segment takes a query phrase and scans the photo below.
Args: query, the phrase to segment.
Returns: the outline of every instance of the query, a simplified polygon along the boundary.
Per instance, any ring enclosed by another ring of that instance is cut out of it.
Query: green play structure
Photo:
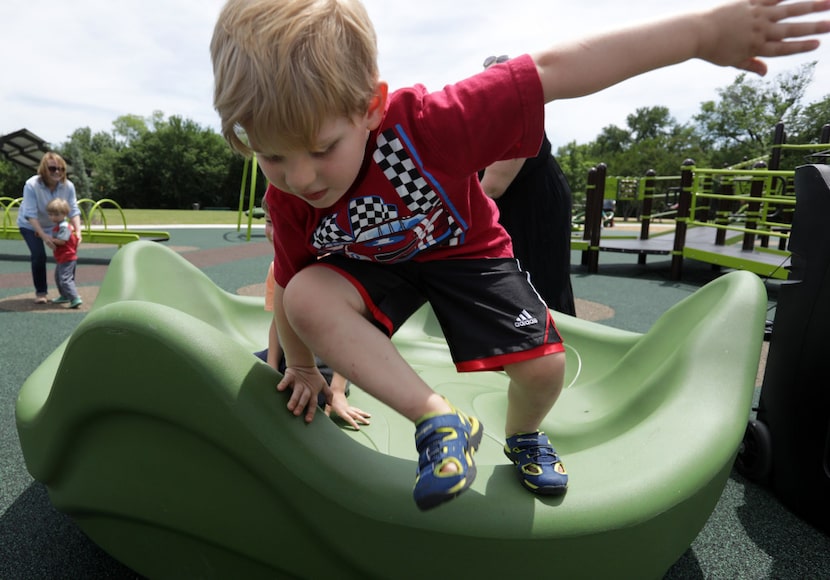
[[[750,271],[764,277],[788,279],[790,253],[786,248],[795,201],[791,186],[794,171],[771,170],[761,165],[753,169],[718,169],[697,167],[691,159],[684,163],[679,180],[673,230],[651,233],[650,228],[651,215],[650,194],[659,178],[653,175],[645,177],[641,188],[644,212],[639,236],[605,235],[600,225],[602,194],[607,185],[606,167],[601,163],[589,173],[588,206],[582,240],[570,246],[583,252],[583,262],[593,274],[597,272],[600,252],[616,252],[638,254],[640,263],[644,263],[647,255],[670,255],[672,262],[671,279],[681,280],[683,259],[692,259],[716,266]],[[770,247],[770,239],[779,241]]]
[[[247,220],[246,241],[250,241],[251,237],[253,218],[259,213],[264,217],[264,212],[255,206],[255,202],[258,170],[258,164],[256,156],[245,157],[243,168],[243,175],[240,190],[237,223],[237,231],[241,231],[243,214],[247,215]],[[250,171],[250,183],[248,183],[248,177]],[[246,199],[247,194],[247,209],[245,209]]]
[[[477,458],[478,476],[471,489],[451,503],[424,514],[411,499],[417,462],[412,425],[353,384],[350,401],[372,414],[372,424],[355,433],[321,414],[308,426],[284,409],[288,398],[274,389],[280,375],[251,354],[265,344],[270,319],[259,299],[228,294],[187,261],[163,245],[140,241],[125,245],[112,260],[94,307],[73,333],[23,384],[16,406],[17,428],[28,471],[47,488],[52,504],[71,517],[95,543],[140,574],[153,578],[423,578],[425,573],[457,578],[511,578],[517,574],[517,552],[548,578],[660,578],[688,548],[720,499],[747,424],[758,366],[767,301],[760,278],[746,271],[724,274],[663,314],[647,334],[632,333],[558,314],[557,323],[567,346],[567,388],[544,424],[572,475],[568,494],[558,498],[539,498],[522,489],[502,452],[507,380],[503,372],[457,374],[436,319],[426,306],[415,314],[393,339],[403,354],[431,385],[461,409],[480,418],[487,429]]]
[[[84,243],[114,244],[119,246],[142,239],[146,239],[154,241],[168,241],[170,237],[169,232],[157,230],[146,230],[131,228],[127,225],[125,214],[119,204],[113,200],[105,198],[96,201],[88,198],[82,198],[77,201],[80,209],[83,227],[82,234]],[[3,212],[3,218],[0,227],[0,239],[23,239],[16,224],[16,210],[20,205],[23,198],[0,197],[0,208]],[[114,210],[121,218],[120,225],[109,224],[104,208]],[[96,218],[100,220],[100,226],[92,227]]]
[[[582,251],[582,263],[592,274],[598,271],[600,254],[605,251],[637,254],[639,263],[644,264],[648,255],[670,256],[672,262],[671,275],[674,280],[681,279],[684,259],[710,263],[713,267],[746,270],[768,278],[788,280],[791,264],[791,254],[787,247],[796,200],[793,184],[795,171],[781,169],[782,152],[788,151],[815,157],[825,157],[830,146],[830,124],[824,126],[819,143],[787,144],[783,122],[775,127],[771,153],[724,168],[698,167],[691,158],[684,161],[679,175],[661,176],[650,170],[642,177],[608,176],[606,164],[599,164],[588,172],[585,210],[571,240],[571,249]],[[604,229],[603,201],[609,199],[626,203],[629,214],[635,204],[639,213],[640,235]],[[672,217],[674,230],[654,233],[650,229],[652,221]],[[658,197],[667,207],[658,207]]]

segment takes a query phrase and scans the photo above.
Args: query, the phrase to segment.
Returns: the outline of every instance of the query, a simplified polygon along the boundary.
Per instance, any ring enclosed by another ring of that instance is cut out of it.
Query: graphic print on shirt
[[[343,253],[349,258],[389,263],[409,260],[422,251],[439,244],[458,245],[464,232],[446,200],[436,192],[418,168],[396,132],[388,129],[379,135],[373,159],[396,192],[402,205],[398,206],[385,200],[380,196],[367,196],[350,200],[348,211],[348,229],[339,226],[339,214],[332,214],[323,219],[312,236],[312,244],[321,254],[330,252]]]

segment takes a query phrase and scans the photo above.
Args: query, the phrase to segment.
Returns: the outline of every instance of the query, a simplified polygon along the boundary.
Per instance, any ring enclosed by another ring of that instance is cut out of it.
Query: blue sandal
[[[566,492],[568,483],[568,475],[561,460],[544,433],[539,431],[532,433],[517,434],[508,438],[504,450],[505,455],[517,466],[519,478],[523,486],[534,493],[542,495],[559,495]]]
[[[473,459],[474,452],[478,449],[483,433],[483,427],[477,419],[456,410],[456,413],[428,416],[420,420],[416,425],[416,447],[419,453],[419,466],[413,493],[416,504],[422,510],[430,509],[457,496],[471,486],[476,476],[476,469]],[[449,463],[453,463],[459,468],[456,472],[442,473],[442,469]]]

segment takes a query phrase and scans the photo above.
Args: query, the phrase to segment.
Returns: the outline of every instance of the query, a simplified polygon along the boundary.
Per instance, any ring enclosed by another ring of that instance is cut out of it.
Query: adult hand
[[[369,426],[371,414],[349,404],[345,394],[335,391],[330,405],[326,405],[324,413],[329,417],[332,411],[343,420],[356,430],[360,430],[358,423]]]
[[[72,219],[72,223],[73,229],[77,239],[78,245],[83,241],[82,232],[82,226],[81,222],[80,217],[77,216]]]

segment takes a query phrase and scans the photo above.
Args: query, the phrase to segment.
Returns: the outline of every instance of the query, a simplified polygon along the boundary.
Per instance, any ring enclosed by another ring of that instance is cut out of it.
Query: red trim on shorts
[[[513,353],[457,363],[456,368],[458,372],[498,371],[499,370],[504,370],[504,365],[513,364],[541,357],[550,354],[564,352],[564,343],[554,343],[552,344],[544,344],[529,350]]]
[[[373,301],[364,287],[359,280],[346,271],[336,266],[326,263],[319,263],[316,265],[331,269],[348,280],[355,288],[361,296],[368,309],[376,321],[385,328],[388,336],[392,336],[394,330],[394,326],[392,322],[377,306]]]
[[[550,333],[554,332],[559,339],[560,343],[563,342],[562,338],[557,329],[553,318],[550,310],[548,310],[547,317],[545,335],[545,343],[550,337]]]

